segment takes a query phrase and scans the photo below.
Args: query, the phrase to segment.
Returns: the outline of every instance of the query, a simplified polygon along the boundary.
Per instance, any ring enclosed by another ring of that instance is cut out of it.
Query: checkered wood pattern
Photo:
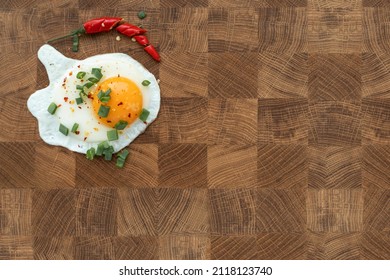
[[[0,259],[390,259],[390,36],[386,30],[390,20],[390,2],[385,0],[195,0],[159,0],[28,1],[2,1],[0,9],[0,59],[2,68],[0,100]],[[161,110],[158,118],[147,131],[129,146],[130,156],[123,171],[102,160],[87,161],[84,156],[59,147],[48,146],[39,138],[36,121],[25,107],[29,95],[48,84],[45,69],[37,58],[37,50],[47,39],[65,34],[88,19],[105,15],[121,16],[138,25],[137,13],[142,8],[149,15],[142,21],[152,43],[158,47],[163,61],[157,64],[135,43],[126,38],[116,41],[116,32],[82,37],[79,53],[70,52],[71,39],[52,44],[67,56],[82,59],[92,55],[110,52],[127,52],[161,79]]]

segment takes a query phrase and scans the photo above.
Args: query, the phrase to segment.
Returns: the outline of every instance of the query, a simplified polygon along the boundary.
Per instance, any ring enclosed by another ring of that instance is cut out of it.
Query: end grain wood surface
[[[0,122],[0,259],[390,259],[390,34],[388,30],[390,19],[390,2],[385,0],[199,0],[193,1],[171,0],[97,0],[79,1],[65,0],[45,1],[6,0],[0,2],[0,59],[1,63]],[[142,9],[149,15],[142,21],[152,43],[160,50],[162,63],[155,63],[138,45],[127,38],[117,41],[115,32],[80,37],[80,52],[71,53],[71,39],[56,42],[52,45],[67,56],[82,59],[92,55],[111,52],[128,53],[143,64],[161,80],[161,109],[158,119],[129,147],[130,155],[123,171],[102,160],[88,161],[83,155],[45,144],[39,137],[35,118],[27,111],[26,102],[31,93],[49,84],[45,70],[37,58],[37,49],[50,38],[66,34],[88,19],[105,15],[120,16],[138,25],[137,12]]]

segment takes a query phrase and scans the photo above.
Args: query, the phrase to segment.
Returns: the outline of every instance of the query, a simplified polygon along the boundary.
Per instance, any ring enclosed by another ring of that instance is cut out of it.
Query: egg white
[[[37,91],[30,96],[27,102],[28,110],[38,119],[39,133],[41,138],[48,144],[62,146],[79,153],[85,153],[90,147],[96,147],[98,143],[107,140],[107,131],[114,129],[100,123],[94,113],[91,100],[85,97],[85,103],[78,105],[74,101],[72,105],[68,102],[80,96],[76,86],[84,84],[75,75],[80,71],[91,73],[92,68],[101,68],[102,77],[99,83],[110,77],[125,77],[135,82],[142,92],[143,100],[143,108],[147,109],[150,113],[145,123],[138,119],[118,134],[120,139],[110,142],[116,152],[127,146],[138,136],[145,131],[146,127],[156,119],[160,106],[160,89],[156,78],[138,62],[125,53],[112,53],[93,56],[82,60],[69,59],[49,45],[43,45],[38,52],[38,57],[45,67],[50,81],[48,87]],[[53,116],[47,110],[47,109],[51,102],[60,105]],[[63,135],[59,130],[60,123],[69,128],[68,136]],[[74,123],[78,123],[80,133],[76,135],[70,131]],[[142,85],[143,79],[151,82],[147,87]],[[67,102],[63,97],[68,97]],[[84,79],[93,75],[88,75]],[[95,86],[90,89],[93,90]]]

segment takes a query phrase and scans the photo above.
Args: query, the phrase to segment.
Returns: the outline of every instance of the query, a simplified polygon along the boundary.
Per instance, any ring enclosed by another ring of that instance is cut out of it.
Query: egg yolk
[[[120,121],[126,121],[129,125],[138,118],[143,108],[143,100],[141,92],[137,85],[132,81],[123,77],[113,77],[107,79],[98,85],[96,89],[92,94],[92,99],[93,109],[100,122],[106,124],[107,126],[114,127]],[[99,100],[98,95],[100,91],[106,92],[110,88],[110,100],[104,104]],[[102,117],[97,114],[101,105],[110,107],[107,117]]]

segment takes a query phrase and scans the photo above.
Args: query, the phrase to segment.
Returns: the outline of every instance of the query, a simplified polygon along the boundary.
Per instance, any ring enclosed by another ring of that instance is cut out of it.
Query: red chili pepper
[[[137,26],[129,24],[130,23],[125,23],[120,25],[115,29],[119,32],[129,37],[132,37],[136,35],[140,35],[145,33],[148,31]]]
[[[51,42],[57,40],[73,36],[78,35],[85,33],[90,34],[109,31],[112,29],[123,20],[123,18],[113,17],[102,17],[100,18],[92,19],[84,23],[82,27],[76,30],[73,30],[70,34],[56,38],[48,40],[47,42]]]
[[[149,45],[149,42],[148,38],[144,35],[137,35],[135,36],[134,37],[134,38],[140,45],[145,46]]]
[[[154,47],[153,45],[149,45],[144,48],[144,49],[148,54],[152,56],[153,59],[159,62],[160,62],[160,57],[158,53]]]

